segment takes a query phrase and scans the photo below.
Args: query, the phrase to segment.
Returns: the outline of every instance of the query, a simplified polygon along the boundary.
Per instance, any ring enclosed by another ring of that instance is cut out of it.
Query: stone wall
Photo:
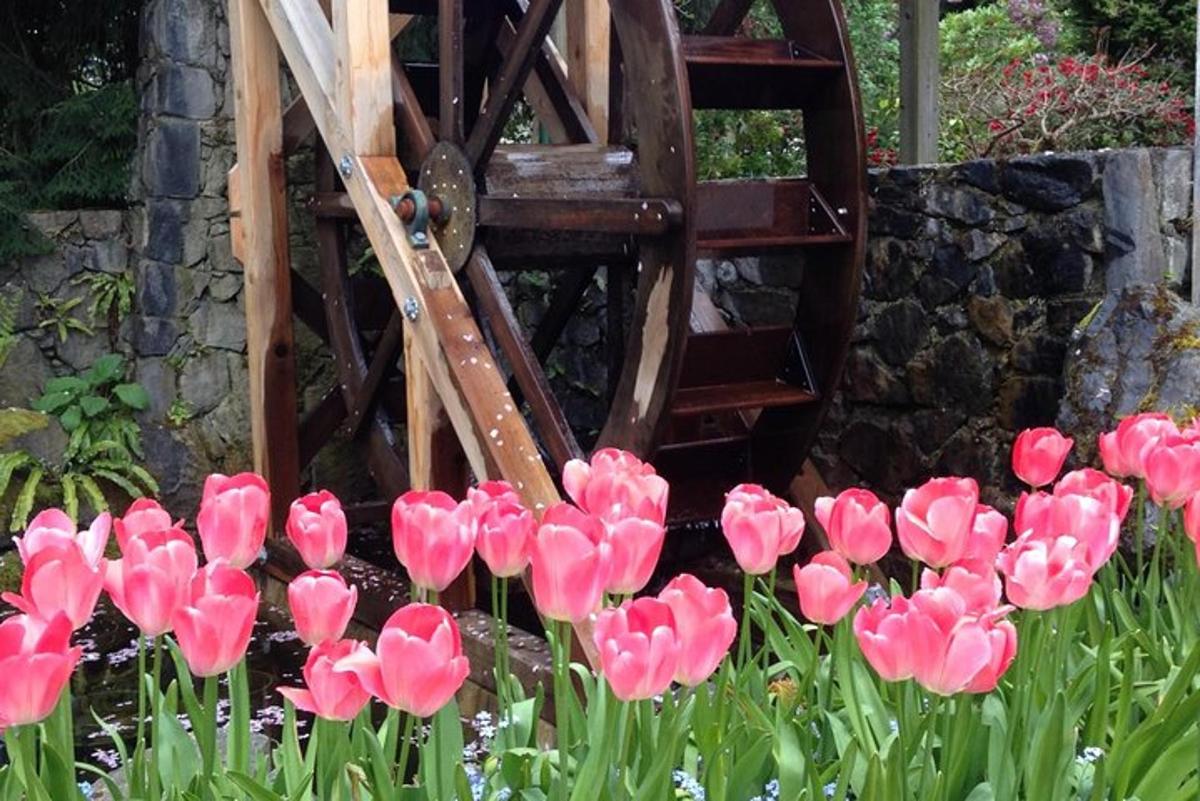
[[[1064,392],[1063,368],[1075,329],[1109,293],[1134,284],[1164,283],[1182,291],[1188,282],[1191,153],[1187,149],[1122,151],[1029,157],[1006,162],[976,161],[960,165],[893,169],[871,175],[870,237],[861,305],[844,383],[814,457],[826,480],[835,487],[864,483],[892,497],[930,474],[951,473],[976,476],[994,501],[1016,489],[1007,466],[1014,434],[1025,427],[1055,424]]]

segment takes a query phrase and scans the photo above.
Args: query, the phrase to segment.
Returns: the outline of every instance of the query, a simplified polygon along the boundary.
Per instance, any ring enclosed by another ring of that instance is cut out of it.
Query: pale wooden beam
[[[232,203],[241,212],[236,234],[243,264],[252,438],[255,468],[271,486],[274,530],[280,534],[290,503],[299,493],[298,423],[288,246],[287,203],[282,145],[282,111],[279,75],[279,53],[270,27],[256,0],[231,0],[229,17],[237,142],[238,169],[231,184]]]
[[[938,108],[939,66],[938,28],[939,24],[939,0],[900,0],[901,88],[900,141],[900,162],[908,164],[934,163],[938,161],[938,140],[939,112]]]
[[[396,151],[395,129],[392,113],[390,29],[387,0],[333,0],[333,21],[337,107],[341,123],[347,127],[356,155],[394,155]]]
[[[611,22],[608,0],[567,0],[566,11],[568,74],[582,100],[595,129],[603,141],[608,130],[609,69]]]

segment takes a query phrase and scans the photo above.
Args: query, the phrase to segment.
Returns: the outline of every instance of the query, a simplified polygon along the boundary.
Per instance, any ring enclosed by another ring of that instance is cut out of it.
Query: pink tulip
[[[917,591],[911,600],[909,619],[910,646],[913,651],[913,677],[924,688],[939,695],[950,696],[966,690],[981,672],[991,667],[993,655],[987,629],[978,618],[967,614],[965,601],[956,591],[944,588]]]
[[[214,676],[232,669],[245,655],[252,633],[259,602],[259,598],[253,579],[241,570],[219,560],[210,563],[196,574],[192,581],[187,602],[176,612],[172,621],[178,643],[191,672],[198,677]]]
[[[750,575],[763,575],[774,569],[779,557],[793,552],[799,544],[805,525],[804,514],[760,486],[752,484],[740,484],[727,494],[721,518],[722,530],[741,569]]]
[[[982,618],[981,622],[990,647],[990,658],[988,663],[965,688],[965,692],[982,694],[992,692],[997,687],[999,680],[1007,670],[1015,657],[1018,643],[1016,627],[1008,620],[996,620],[997,615],[1006,614],[1008,608]]]
[[[136,536],[127,536],[123,559],[108,561],[103,584],[116,606],[146,636],[155,637],[171,631],[174,614],[188,601],[191,581],[198,568],[198,559],[192,539],[181,529],[146,531]]]
[[[594,453],[589,464],[577,459],[567,462],[563,472],[563,484],[568,494],[581,509],[610,523],[630,518],[649,520],[665,526],[669,490],[667,482],[656,473],[653,467],[627,452],[611,448],[605,448]]]
[[[600,521],[567,503],[552,505],[546,512],[533,542],[531,567],[534,602],[539,612],[550,619],[578,623],[597,610],[601,602],[611,568],[611,547]]]
[[[533,536],[537,525],[532,513],[522,505],[519,498],[507,482],[491,481],[468,490],[468,498],[477,522],[476,549],[493,575],[503,578],[515,577],[523,573],[530,561]]]
[[[469,662],[463,654],[459,629],[453,618],[443,609],[437,606],[415,603],[399,609],[386,622],[380,634],[375,652],[362,648],[339,660],[333,670],[354,674],[365,689],[387,705],[420,717],[431,716],[445,705],[461,687],[469,673]]]
[[[1189,500],[1185,506],[1184,510],[1183,519],[1186,535],[1195,543],[1200,544],[1200,493],[1196,493]]]
[[[944,567],[963,558],[972,531],[978,502],[978,484],[971,478],[933,478],[918,488],[908,490],[896,512],[897,531],[902,549],[909,558],[919,560],[933,567]]]
[[[0,730],[10,727],[35,724],[47,718],[54,709],[82,653],[82,647],[70,647],[71,621],[61,614],[46,622],[24,615],[13,616],[0,623],[0,676],[5,677],[0,683]]]
[[[610,572],[605,591],[617,595],[631,595],[642,590],[649,581],[659,560],[665,539],[665,527],[656,521],[634,518],[629,518],[607,526],[608,540],[610,547]]]
[[[1100,501],[1123,521],[1130,507],[1133,495],[1132,488],[1113,479],[1103,472],[1090,468],[1083,468],[1066,474],[1054,487],[1053,494],[1057,497],[1068,495],[1081,495],[1094,498]]]
[[[597,617],[593,637],[600,657],[601,669],[617,698],[623,701],[646,700],[667,691],[678,669],[681,651],[671,607],[659,599],[645,597],[634,600],[627,600],[620,607],[604,609]]]
[[[476,525],[470,501],[456,502],[446,493],[438,491],[409,491],[396,500],[392,510],[392,534],[395,553],[416,586],[439,592],[444,591],[462,573],[473,555],[476,538]]]
[[[695,687],[705,682],[717,668],[728,652],[737,632],[737,627],[726,591],[718,588],[708,588],[693,575],[681,574],[672,580],[659,594],[658,598],[671,608],[681,653],[674,679],[683,686]]]
[[[201,504],[196,523],[206,559],[211,562],[220,559],[226,560],[233,568],[244,569],[257,560],[263,548],[270,516],[270,496],[268,486],[262,477],[252,473],[243,473],[230,477],[218,474],[210,475],[205,482]]]
[[[297,577],[289,584],[287,593],[289,605],[297,631],[302,641],[311,646],[342,638],[355,610],[357,601],[357,587],[348,587],[343,577],[338,572],[313,570],[304,573]]]
[[[1106,472],[1119,478],[1126,477],[1146,478],[1143,460],[1146,448],[1159,438],[1179,435],[1179,430],[1169,416],[1159,413],[1144,413],[1124,418],[1115,431],[1104,434],[1099,439],[1099,448]]]
[[[94,567],[99,566],[109,538],[112,516],[106,512],[98,515],[87,530],[78,532],[74,522],[60,509],[47,509],[38,514],[25,530],[24,536],[13,539],[23,564],[28,564],[35,554],[46,547],[74,542],[78,544],[87,562]]]
[[[90,621],[103,586],[105,567],[105,560],[101,559],[98,566],[90,563],[81,546],[75,540],[45,546],[32,556],[25,567],[20,595],[5,592],[1,598],[21,611],[43,621],[50,621],[60,613],[65,614],[74,630],[81,628]]]
[[[1004,515],[986,504],[978,504],[971,531],[964,553],[959,561],[968,561],[975,560],[984,562],[990,565],[994,562],[996,556],[1004,546],[1008,535],[1008,520]]]
[[[1045,427],[1024,430],[1018,436],[1014,444],[1012,456],[1012,467],[1015,474],[1028,485],[1035,488],[1052,483],[1058,475],[1073,445],[1073,439],[1063,436],[1056,428]]]
[[[159,531],[181,526],[181,523],[173,523],[170,514],[155,500],[148,498],[140,498],[133,501],[122,518],[114,519],[113,526],[119,546],[124,552],[126,541],[131,537],[154,531]]]
[[[980,615],[992,612],[999,606],[1002,595],[1002,583],[991,562],[972,560],[964,560],[945,569],[941,574],[929,569],[924,570],[921,577],[921,589],[930,590],[945,587],[952,589],[963,597],[967,614]]]
[[[911,641],[909,616],[911,611],[909,599],[897,594],[889,601],[879,598],[872,605],[861,607],[856,614],[853,623],[854,632],[864,657],[880,677],[886,681],[899,681],[913,677],[914,659],[914,647]]]
[[[821,497],[815,501],[815,513],[819,523],[826,533],[831,548],[853,563],[863,565],[878,561],[888,552],[892,544],[892,534],[888,507],[873,493],[867,490],[854,488],[843,491],[836,497]]]
[[[1051,538],[1039,538],[1032,534],[1025,534],[999,554],[997,562],[1000,571],[1005,577],[1005,589],[1008,601],[1021,608],[1041,611],[1072,604],[1086,594],[1091,584],[1093,571],[1089,563],[1087,543],[1067,534]]]
[[[1015,517],[1017,530],[1020,535],[1030,534],[1035,539],[1051,541],[1062,535],[1069,535],[1085,545],[1092,572],[1098,570],[1114,553],[1119,542],[1120,520],[1110,509],[1108,502],[1084,495],[1067,494],[1057,497],[1041,492],[1022,495],[1018,502]]]
[[[846,615],[863,595],[867,586],[866,580],[854,583],[849,563],[836,551],[827,551],[817,554],[803,569],[798,565],[793,565],[793,577],[798,591],[800,610],[809,621],[824,625],[834,625]]]
[[[307,566],[315,570],[327,569],[337,564],[343,557],[347,544],[348,534],[346,517],[339,500],[327,489],[305,495],[291,503],[286,524],[286,534]]]
[[[370,700],[370,693],[363,688],[355,674],[335,669],[339,662],[360,652],[371,653],[365,643],[351,640],[329,640],[313,648],[310,652],[303,669],[305,688],[281,687],[277,690],[298,708],[327,720],[348,722],[354,720]]]
[[[1155,503],[1172,509],[1178,509],[1194,494],[1200,490],[1200,441],[1191,440],[1181,436],[1167,436],[1157,440],[1143,450],[1143,462],[1146,484]]]

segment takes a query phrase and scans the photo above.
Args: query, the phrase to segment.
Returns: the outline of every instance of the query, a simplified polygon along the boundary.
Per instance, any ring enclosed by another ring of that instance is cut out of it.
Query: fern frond
[[[101,489],[94,479],[89,475],[81,473],[77,475],[77,481],[93,512],[98,515],[103,512],[109,511],[109,505]]]
[[[7,493],[13,475],[16,470],[35,461],[31,455],[23,450],[0,454],[0,499]]]
[[[93,467],[92,476],[99,478],[103,478],[116,486],[128,495],[131,499],[135,499],[143,497],[144,493],[132,482],[125,476],[114,470]]]
[[[23,531],[27,525],[29,516],[35,502],[36,492],[45,471],[39,464],[31,470],[14,503],[10,527],[10,531],[15,532]]]
[[[70,473],[63,473],[60,477],[60,484],[62,491],[63,508],[65,513],[73,520],[78,521],[78,496],[74,474]]]

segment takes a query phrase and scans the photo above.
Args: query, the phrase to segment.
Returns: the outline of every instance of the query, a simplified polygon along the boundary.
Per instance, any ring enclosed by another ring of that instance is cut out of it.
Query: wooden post
[[[608,0],[567,0],[566,13],[568,73],[602,142],[608,130],[609,77],[609,60],[611,21]]]
[[[939,0],[900,0],[901,90],[900,145],[900,162],[907,164],[935,163],[938,159],[938,133],[939,47],[938,42]]]
[[[395,128],[392,115],[390,27],[387,2],[355,0],[335,0],[333,6],[333,26],[336,61],[336,100],[339,117],[343,124],[348,126],[356,155],[386,156],[396,154]]]
[[[238,164],[235,192],[240,210],[241,244],[244,271],[249,385],[254,466],[268,481],[272,494],[272,516],[275,534],[281,533],[290,503],[299,493],[298,419],[293,337],[285,171],[282,150],[282,112],[279,79],[279,53],[272,31],[257,0],[231,0],[229,15]]]

